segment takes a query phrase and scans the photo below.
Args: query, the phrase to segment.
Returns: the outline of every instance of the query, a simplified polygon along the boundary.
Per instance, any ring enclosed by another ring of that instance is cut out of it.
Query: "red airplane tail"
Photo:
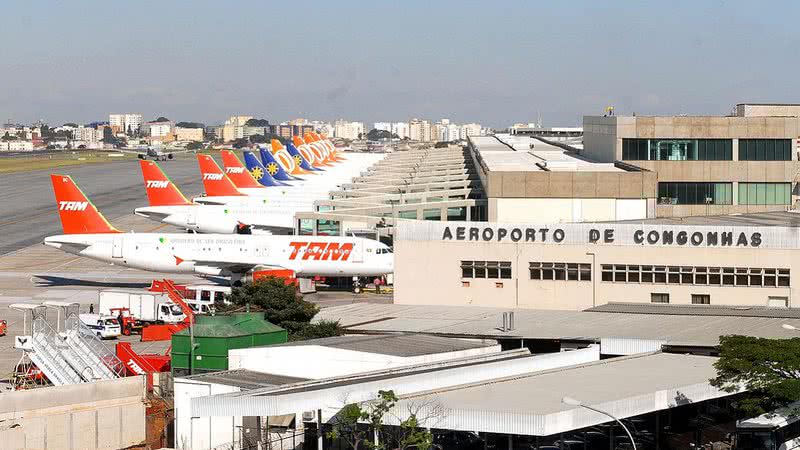
[[[237,188],[264,188],[245,167],[233,151],[229,150],[221,150],[223,164],[225,168],[225,172]]]
[[[239,191],[231,180],[220,168],[211,156],[199,154],[197,156],[203,183],[207,195],[215,197],[220,196],[240,196],[244,195]]]
[[[162,206],[189,205],[191,203],[181,192],[174,183],[172,183],[155,161],[141,160],[140,165],[147,195],[150,206]]]
[[[51,179],[60,218],[64,234],[121,233],[118,229],[114,228],[97,209],[69,176],[52,174]]]

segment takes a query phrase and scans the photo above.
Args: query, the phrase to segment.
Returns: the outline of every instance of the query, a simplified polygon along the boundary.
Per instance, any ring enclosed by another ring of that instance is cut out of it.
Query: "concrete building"
[[[409,138],[410,134],[409,128],[409,124],[406,122],[396,122],[392,124],[392,128],[391,130],[393,134],[397,135],[398,138],[401,139]]]
[[[178,141],[193,141],[202,142],[204,139],[204,135],[203,128],[193,128],[175,127],[175,139]]]
[[[484,137],[478,136],[468,138],[468,147],[488,201],[488,221],[493,222],[574,222],[637,219],[655,216],[655,174],[633,166],[589,159],[564,146],[559,146],[533,137],[504,134]]]
[[[678,221],[657,219],[612,223],[459,223],[403,221],[396,225],[394,237],[394,301],[399,304],[440,304],[542,309],[581,310],[614,302],[783,308],[797,308],[800,268],[796,257],[800,248],[800,215],[793,212],[775,212],[750,215],[688,218]]]
[[[414,141],[431,142],[432,138],[431,129],[431,123],[426,120],[421,120],[413,117],[409,123],[409,138]]]
[[[800,169],[797,140],[800,135],[800,105],[785,105],[739,104],[736,108],[737,115],[730,117],[661,116],[584,116],[584,148],[581,154],[598,161],[627,163],[655,173],[657,177],[656,215],[660,217],[725,214],[787,210],[794,204],[798,196],[797,179]]]
[[[366,134],[365,126],[363,122],[353,122],[339,119],[334,124],[334,137],[345,139],[354,140],[358,139]]]
[[[73,129],[72,132],[73,140],[78,141],[82,141],[88,143],[95,143],[99,141],[103,136],[95,129],[90,127],[86,127],[81,125]]]
[[[222,140],[226,142],[230,142],[244,137],[244,128],[247,121],[253,118],[252,116],[246,116],[240,115],[238,116],[232,116],[222,125],[221,136]]]
[[[129,113],[124,114],[109,114],[109,126],[111,126],[114,133],[124,133],[128,135],[132,135],[138,133],[143,123],[143,117],[141,114]]]
[[[3,393],[0,405],[0,441],[5,449],[48,449],[57,450],[73,448],[90,450],[127,448],[143,444],[146,439],[146,397],[144,376],[136,376],[107,381],[41,388]]]
[[[171,121],[165,122],[147,122],[142,128],[143,133],[148,136],[163,141],[173,140],[175,123]]]
[[[34,148],[33,142],[25,140],[15,140],[13,141],[0,141],[0,151],[32,151]]]
[[[460,135],[461,139],[466,139],[471,136],[480,136],[482,133],[482,126],[477,123],[469,123],[461,125]]]

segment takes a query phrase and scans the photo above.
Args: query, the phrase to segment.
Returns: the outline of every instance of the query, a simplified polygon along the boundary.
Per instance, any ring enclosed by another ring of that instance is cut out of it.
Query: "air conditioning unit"
[[[303,412],[302,417],[303,422],[315,422],[316,420],[316,413],[313,411],[307,411]]]

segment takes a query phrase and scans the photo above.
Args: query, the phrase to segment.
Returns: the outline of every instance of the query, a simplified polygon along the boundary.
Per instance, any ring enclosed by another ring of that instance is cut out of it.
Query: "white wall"
[[[602,198],[585,199],[577,198],[497,198],[495,206],[497,222],[537,222],[552,223],[604,221],[642,219],[647,217],[647,199],[624,199]]]
[[[214,417],[192,418],[189,407],[191,398],[235,392],[239,392],[240,388],[219,384],[207,383],[179,378],[174,378],[175,434],[175,448],[181,450],[204,449],[233,442],[236,437],[236,427],[241,425],[241,417]]]
[[[413,357],[402,357],[307,345],[300,346],[263,347],[229,350],[229,370],[241,368],[280,375],[313,379],[319,379],[385,369],[428,362],[432,362],[490,353],[500,352],[500,345],[481,348]]]

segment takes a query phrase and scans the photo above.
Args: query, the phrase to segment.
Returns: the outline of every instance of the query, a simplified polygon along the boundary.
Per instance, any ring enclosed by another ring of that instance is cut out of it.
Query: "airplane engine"
[[[272,276],[273,277],[283,278],[287,284],[293,284],[297,282],[295,274],[292,270],[282,269],[277,269],[273,267],[265,266],[258,266],[245,273],[239,274],[233,274],[231,277],[231,285],[235,287],[241,286],[245,284],[252,283],[260,279]]]

